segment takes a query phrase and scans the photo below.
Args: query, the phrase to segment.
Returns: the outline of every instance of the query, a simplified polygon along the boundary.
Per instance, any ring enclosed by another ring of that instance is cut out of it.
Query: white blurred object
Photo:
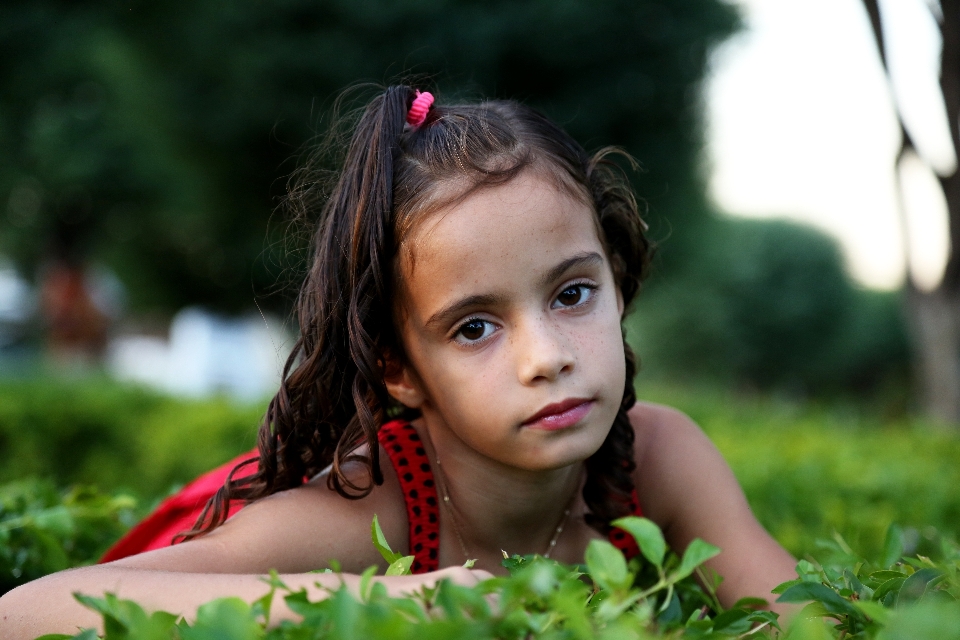
[[[25,333],[27,325],[36,311],[36,296],[28,282],[19,275],[12,265],[0,256],[0,347],[13,343]]]
[[[282,330],[279,319],[254,316],[239,318],[224,318],[198,308],[188,308],[177,313],[171,325],[168,340],[147,336],[130,336],[113,339],[108,351],[108,369],[119,379],[141,383],[179,396],[202,397],[223,393],[244,401],[258,400],[274,392],[279,386],[283,365],[292,345],[292,338]]]
[[[20,277],[14,268],[0,258],[0,322],[20,323],[26,321],[35,311],[35,298],[31,288],[27,281]]]

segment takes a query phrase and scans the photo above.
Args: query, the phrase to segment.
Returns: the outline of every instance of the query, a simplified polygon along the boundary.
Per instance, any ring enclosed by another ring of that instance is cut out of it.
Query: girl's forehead
[[[404,257],[415,261],[422,252],[432,244],[432,240],[449,240],[451,235],[467,235],[450,233],[460,227],[489,233],[497,231],[488,227],[495,222],[511,222],[511,226],[528,226],[531,233],[543,220],[536,217],[544,209],[550,209],[558,213],[568,213],[574,210],[581,217],[590,221],[599,234],[599,223],[587,191],[569,184],[545,168],[531,168],[504,183],[471,189],[469,184],[455,183],[440,187],[437,191],[439,206],[414,214],[412,223],[405,227],[400,235],[399,253]],[[570,219],[554,219],[553,224],[559,226],[570,224]],[[499,227],[503,233],[507,233],[507,227]]]
[[[408,233],[400,248],[400,264],[401,288],[410,295],[425,281],[440,283],[442,288],[466,288],[485,284],[503,286],[504,279],[521,278],[528,272],[547,269],[551,261],[562,260],[570,254],[601,250],[597,220],[591,205],[576,197],[550,180],[531,172],[525,172],[505,184],[483,188],[454,204],[424,215]]]

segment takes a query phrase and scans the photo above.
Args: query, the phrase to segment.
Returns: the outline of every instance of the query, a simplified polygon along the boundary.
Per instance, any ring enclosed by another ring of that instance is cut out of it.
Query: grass
[[[784,546],[799,556],[816,548],[815,540],[838,532],[865,555],[878,554],[888,525],[895,521],[909,528],[908,537],[921,550],[934,539],[934,528],[956,539],[960,533],[960,431],[937,427],[921,420],[888,416],[866,404],[851,402],[801,402],[771,396],[741,394],[710,387],[642,383],[639,397],[681,408],[702,426],[732,466],[758,518]],[[94,484],[107,491],[130,490],[147,506],[174,487],[252,447],[263,405],[237,406],[222,398],[201,401],[176,399],[101,379],[31,379],[0,379],[0,483],[30,476],[52,479],[57,485]]]

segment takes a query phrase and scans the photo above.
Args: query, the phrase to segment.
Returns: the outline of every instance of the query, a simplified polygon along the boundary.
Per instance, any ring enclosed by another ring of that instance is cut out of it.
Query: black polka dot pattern
[[[438,570],[439,520],[437,493],[431,466],[424,447],[415,429],[406,421],[396,420],[383,424],[377,436],[397,472],[406,505],[409,528],[409,543],[414,559],[411,569],[414,574]]]
[[[611,543],[621,551],[628,560],[640,554],[639,548],[633,537],[622,530],[614,527],[609,534],[609,539]],[[642,512],[639,505],[639,499],[635,490],[631,497],[630,506],[632,515],[638,516],[642,516]]]
[[[395,420],[383,425],[379,432],[379,440],[397,472],[403,493],[408,517],[410,550],[415,557],[411,569],[413,573],[425,573],[439,569],[439,518],[437,493],[431,466],[416,430],[407,421]],[[639,549],[633,537],[618,528],[613,528],[609,536],[610,542],[624,553],[628,560],[639,554]],[[631,512],[638,516],[642,515],[637,494],[634,490],[631,500]]]

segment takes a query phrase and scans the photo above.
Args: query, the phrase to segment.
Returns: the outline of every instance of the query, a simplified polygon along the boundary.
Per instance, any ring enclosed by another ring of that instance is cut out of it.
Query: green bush
[[[51,478],[57,486],[80,484],[132,491],[141,496],[156,497],[253,447],[263,406],[238,406],[225,399],[194,401],[170,398],[141,388],[122,385],[105,379],[32,378],[28,379],[0,379],[0,482],[31,476]]]
[[[585,567],[570,567],[538,557],[514,557],[503,561],[511,575],[484,581],[471,588],[444,581],[404,597],[390,597],[370,569],[362,575],[358,598],[343,587],[327,590],[327,598],[311,602],[305,590],[292,592],[273,573],[268,594],[250,605],[238,598],[222,598],[201,606],[189,623],[174,614],[159,612],[149,614],[134,602],[105,597],[78,596],[79,601],[103,616],[106,640],[279,640],[340,638],[401,639],[421,638],[585,639],[600,638],[745,638],[763,630],[780,631],[777,614],[755,608],[763,602],[750,597],[725,610],[714,596],[717,583],[700,565],[719,550],[695,539],[680,558],[668,551],[658,528],[648,520],[628,517],[616,523],[635,537],[643,554],[627,563],[621,553],[607,541],[593,540],[587,548]],[[832,546],[827,563],[799,562],[796,579],[776,587],[779,602],[809,603],[797,614],[785,637],[797,640],[829,639],[960,638],[960,548],[944,543],[939,563],[925,557],[903,558],[903,532],[890,527],[882,557],[874,563],[854,555],[842,541]],[[272,600],[279,593],[299,619],[270,626],[269,616]],[[400,561],[388,548],[380,550],[394,569]],[[96,634],[91,629],[73,636],[73,640],[95,640]],[[374,543],[381,548],[383,540],[374,522]],[[64,636],[45,636],[45,640],[69,640]]]
[[[689,413],[706,431],[733,467],[757,516],[782,544],[798,556],[813,551],[816,538],[827,538],[836,530],[868,554],[879,550],[887,524],[896,520],[909,528],[910,543],[922,550],[928,543],[927,526],[960,537],[960,435],[915,420],[888,417],[882,400],[868,409],[853,403],[801,403],[769,396],[745,395],[711,388],[655,385],[641,378],[638,397],[671,405]],[[183,401],[104,381],[0,381],[0,482],[28,476],[51,478],[56,486],[91,483],[112,491],[130,489],[142,497],[145,505],[168,491],[173,484],[183,483],[252,447],[261,407],[236,407],[225,400]]]
[[[133,509],[136,501],[128,496],[107,496],[89,488],[76,487],[59,493],[49,481],[23,480],[0,486],[0,595],[21,584],[54,572],[95,562],[111,544],[131,526],[134,520]]]
[[[814,551],[817,538],[829,538],[835,530],[867,554],[878,554],[889,522],[898,522],[908,527],[908,548],[925,550],[934,538],[931,527],[956,538],[960,533],[960,431],[906,418],[886,418],[881,409],[850,403],[802,403],[768,396],[751,396],[718,390],[648,385],[639,387],[639,397],[668,404],[682,409],[701,425],[733,468],[757,517],[782,545],[798,556]]]
[[[785,222],[718,219],[703,228],[698,251],[693,251],[687,264],[677,265],[668,278],[653,277],[638,301],[636,312],[628,321],[631,342],[653,376],[689,380],[705,379],[742,386],[817,394],[874,390],[892,381],[901,382],[906,378],[908,355],[906,333],[897,294],[868,291],[856,288],[846,273],[837,242],[810,227]]]

